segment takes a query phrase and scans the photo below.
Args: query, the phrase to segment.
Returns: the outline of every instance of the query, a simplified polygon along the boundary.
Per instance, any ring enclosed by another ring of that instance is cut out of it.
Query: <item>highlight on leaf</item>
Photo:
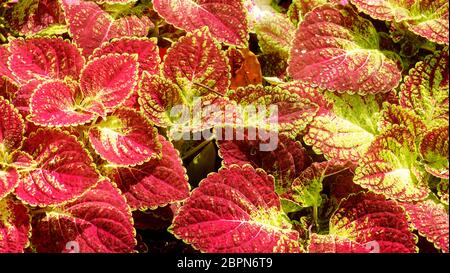
[[[201,182],[198,188],[194,190],[190,197],[180,209],[170,229],[174,234],[203,252],[297,252],[301,251],[298,241],[299,235],[296,231],[291,229],[291,225],[282,211],[280,202],[275,192],[273,179],[260,169],[254,169],[248,165],[241,167],[234,165],[209,176]]]
[[[32,238],[32,242],[38,252],[48,252],[59,253],[71,250],[66,248],[68,242],[76,242],[78,253],[126,253],[132,252],[136,244],[135,235],[131,212],[119,190],[113,186],[109,180],[102,179],[97,186],[91,189],[75,201],[59,206],[53,208],[40,217],[38,217],[33,221]]]
[[[190,103],[193,97],[208,94],[213,90],[213,95],[221,94],[225,94],[230,84],[230,69],[225,55],[220,46],[211,35],[208,28],[206,27],[189,33],[170,48],[164,58],[164,63],[162,69],[163,75],[178,85]]]
[[[402,22],[407,22],[409,30],[434,42],[445,44],[449,44],[449,20],[448,1],[443,0],[431,1],[412,1],[390,0],[364,1],[366,0],[350,0],[361,11],[376,19],[389,21]]]
[[[104,166],[105,172],[111,180],[116,183],[118,187],[127,200],[127,202],[131,209],[136,210],[154,209],[172,203],[186,199],[189,195],[189,191],[190,187],[188,183],[187,176],[178,152],[169,141],[166,140],[163,136],[159,136],[158,139],[162,146],[161,154],[161,159],[153,159],[141,165],[124,167]]]
[[[22,150],[30,155],[35,162],[35,166],[21,176],[18,186],[15,191],[16,196],[25,203],[34,206],[38,206],[59,205],[78,197],[94,186],[95,186],[99,178],[99,174],[95,168],[91,157],[81,144],[77,141],[75,137],[65,132],[55,129],[40,129],[24,141]]]
[[[111,164],[119,166],[139,165],[152,159],[161,157],[161,145],[157,136],[157,131],[144,116],[135,110],[127,108],[119,108],[104,120],[93,125],[89,131],[89,141],[96,152],[105,160]]]
[[[209,0],[153,0],[154,8],[158,13],[162,17],[169,23],[186,31],[190,32],[205,26],[209,27],[212,35],[218,40],[232,45],[243,46],[247,45],[248,35],[248,23],[243,1]]]
[[[437,204],[431,200],[426,200],[426,201],[415,203],[402,203],[401,205],[405,208],[413,227],[418,230],[419,234],[425,237],[437,247],[447,253],[449,252],[449,228],[448,230],[449,223],[448,212],[442,204]]]
[[[38,38],[16,39],[11,42],[9,48],[10,53],[8,65],[14,75],[20,82],[24,83],[32,79],[44,78],[45,79],[59,79],[63,80],[66,77],[70,77],[75,80],[78,80],[80,72],[84,65],[84,61],[77,47],[70,42],[59,38],[40,37]]]
[[[0,198],[0,253],[23,253],[25,248],[28,246],[29,242],[28,236],[31,229],[29,213],[27,207],[12,198]]]
[[[309,247],[310,252],[339,252],[343,253],[360,252],[366,253],[370,252],[375,253],[411,253],[416,252],[415,239],[415,235],[409,230],[408,221],[403,208],[394,201],[387,200],[383,197],[372,193],[360,193],[352,196],[340,203],[339,209],[334,213],[330,220],[330,229],[328,235],[320,235],[312,234]]]
[[[365,155],[361,159],[358,166],[355,171],[354,182],[378,194],[382,194],[388,198],[408,202],[422,200],[428,196],[429,190],[426,178],[426,172],[424,168],[418,161],[419,157],[414,140],[414,138],[406,128],[398,126],[395,126],[376,137],[368,149]]]
[[[317,8],[307,14],[297,30],[291,51],[288,72],[294,79],[307,81],[329,90],[340,92],[358,93],[362,95],[381,93],[386,93],[397,86],[401,78],[401,74],[396,62],[385,55],[379,48],[379,35],[371,22],[361,17],[348,8],[336,8],[329,5],[325,5]]]
[[[444,49],[426,57],[423,61],[417,63],[414,69],[411,69],[407,77],[405,77],[404,82],[401,86],[399,94],[400,100],[400,105],[405,108],[411,108],[417,115],[421,117],[425,124],[429,127],[444,125],[448,125],[449,121],[448,117],[449,89],[449,58],[448,47],[445,47]]]

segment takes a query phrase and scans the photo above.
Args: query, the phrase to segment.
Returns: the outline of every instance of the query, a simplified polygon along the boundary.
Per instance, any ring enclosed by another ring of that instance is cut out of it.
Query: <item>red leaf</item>
[[[208,28],[202,28],[186,35],[170,48],[167,53],[164,60],[163,71],[164,76],[171,80],[184,90],[185,95],[189,98],[193,96],[209,93],[212,88],[216,93],[225,94],[230,84],[230,69],[225,54],[221,51],[221,47],[212,37]]]
[[[408,22],[404,24],[409,28],[409,30],[434,42],[449,44],[449,22],[448,1],[444,0],[424,1],[417,1],[409,0],[405,1],[397,0],[378,0],[374,1],[358,0],[352,0],[352,2],[358,9],[374,18],[387,21]]]
[[[377,252],[381,253],[402,252],[411,253],[416,251],[415,241],[415,237],[409,229],[407,218],[402,208],[394,201],[385,200],[384,197],[370,193],[361,193],[351,196],[340,204],[339,208],[330,219],[330,233],[327,237],[323,239],[318,236],[315,240],[313,236],[310,246],[310,250],[317,252],[321,249],[329,253],[332,249],[336,252]]]
[[[94,149],[101,157],[109,162],[113,165],[124,166],[133,165],[139,165],[152,159],[160,157],[161,145],[157,138],[157,131],[143,115],[134,110],[126,108],[119,108],[103,121],[93,126],[89,131],[89,139],[91,144]]]
[[[142,74],[145,70],[146,71],[151,74],[159,74],[159,65],[161,61],[159,56],[159,52],[156,39],[140,38],[135,38],[123,37],[125,38],[115,39],[109,42],[105,42],[100,48],[96,49],[90,57],[92,59],[106,55],[111,53],[124,54],[124,53],[132,55],[137,53],[138,57],[137,61],[139,65],[139,78]]]
[[[248,35],[248,21],[242,1],[212,0],[153,0],[154,9],[167,21],[175,26],[190,32],[203,27],[208,26],[213,36],[221,42],[223,42],[234,45],[243,46],[247,45]]]
[[[292,140],[285,135],[281,134],[278,135],[278,144],[275,150],[271,151],[260,151],[260,145],[266,142],[259,137],[255,137],[255,139],[249,138],[248,129],[244,133],[242,140],[238,139],[232,140],[218,140],[219,154],[223,159],[223,166],[229,166],[235,164],[242,165],[249,164],[256,168],[262,168],[275,177],[276,185],[281,190],[285,190],[289,187],[291,183],[307,166],[311,164],[311,160],[306,151],[299,142]]]
[[[420,147],[420,152],[425,162],[425,167],[428,172],[437,177],[449,180],[449,153],[448,147],[449,131],[448,125],[439,128],[435,128],[426,133],[421,142]]]
[[[320,235],[313,232],[310,237],[309,253],[369,253],[370,249],[364,244],[357,243],[346,237],[342,236],[328,234],[326,235]]]
[[[29,81],[25,84],[21,85],[14,97],[13,101],[12,99],[12,104],[18,109],[20,113],[23,117],[27,117],[29,115],[30,111],[30,100],[34,90],[42,83],[43,83],[43,80],[38,80],[34,79]]]
[[[164,206],[168,204],[186,199],[189,195],[189,191],[190,187],[187,180],[186,171],[182,165],[182,162],[178,152],[169,141],[165,140],[163,136],[159,136],[159,140],[162,145],[162,159],[154,159],[141,165],[132,167],[112,167],[105,166],[105,171],[113,182],[115,182],[124,195],[131,209],[136,210],[154,209],[159,206]]]
[[[135,16],[125,17],[115,20],[107,13],[101,9],[98,5],[92,2],[80,0],[78,1],[66,0],[62,0],[62,6],[65,12],[66,20],[69,26],[70,32],[72,37],[78,46],[83,49],[83,56],[89,56],[98,47],[104,42],[108,41],[113,38],[128,37],[138,36],[143,37],[147,35],[149,30],[153,25],[151,21],[145,17],[140,19]]]
[[[412,134],[415,139],[421,139],[426,132],[427,128],[422,119],[418,116],[411,110],[407,108],[402,107],[398,105],[387,104],[387,106],[381,112],[379,121],[378,126],[380,131],[384,131],[390,129],[394,125],[398,125],[406,128]]]
[[[32,79],[42,78],[47,79],[64,79],[67,75],[76,81],[84,64],[84,61],[77,48],[68,41],[58,38],[51,38],[43,37],[40,38],[16,39],[10,42],[9,48],[11,55],[9,58],[9,67],[18,80],[24,83]]]
[[[37,86],[34,90],[30,100],[30,114],[28,118],[30,121],[38,125],[51,127],[54,126],[75,126],[84,124],[93,120],[97,116],[87,109],[83,109],[76,100],[81,96],[78,85],[76,84],[59,80],[55,80],[53,81],[47,81]]]
[[[77,141],[75,137],[61,131],[53,129],[40,129],[24,141],[22,150],[32,156],[36,163],[34,169],[24,174],[20,180],[19,185],[16,189],[16,195],[25,202],[33,206],[39,205],[40,206],[57,205],[71,200],[81,195],[97,183],[99,176],[94,166],[90,156],[81,144]]]
[[[0,200],[14,190],[18,183],[18,174],[13,164],[12,155],[22,144],[23,136],[25,128],[24,122],[21,116],[15,107],[2,97],[0,95]]]
[[[11,198],[0,198],[0,216],[1,214],[0,223],[0,253],[13,253],[24,252],[24,250],[27,246],[29,233],[31,229],[30,222],[30,217],[27,208],[19,202],[15,201]]]
[[[449,58],[448,47],[445,47],[444,49],[426,57],[423,61],[417,63],[414,69],[411,70],[401,86],[399,94],[401,106],[410,109],[420,116],[427,126],[440,126],[444,125],[448,126],[449,120],[449,110],[448,106],[449,102]]]
[[[24,129],[24,122],[22,118],[17,109],[6,100],[0,96],[0,152],[2,153],[7,152],[11,152],[19,148],[23,139]]]
[[[80,81],[80,86],[83,97],[83,104],[87,106],[93,104],[100,102],[105,106],[108,111],[111,111],[123,103],[132,93],[137,84],[138,70],[137,58],[133,55],[121,54],[109,54],[92,60],[86,65],[81,74]]]
[[[385,195],[386,197],[402,201],[412,201],[421,200],[427,197],[429,190],[425,178],[425,171],[417,161],[417,155],[415,151],[415,145],[413,136],[406,128],[398,126],[394,126],[380,135],[372,142],[367,152],[361,159],[358,166],[355,171],[354,183],[355,183],[376,193]]]
[[[265,106],[269,109],[266,110],[267,114],[272,114],[272,117],[267,118],[267,123],[272,123],[271,126],[277,125],[277,129],[281,132],[285,132],[294,137],[303,131],[316,114],[318,109],[317,105],[313,104],[294,93],[292,93],[285,89],[278,87],[255,85],[257,86],[251,85],[244,88],[241,87],[236,90],[230,90],[227,95],[229,99],[233,100],[241,106],[251,106],[258,107]],[[248,118],[246,122],[251,124],[244,124],[247,126],[255,126],[257,125],[264,129],[265,124],[252,124],[256,122]],[[271,113],[270,107],[277,108],[277,120],[273,117],[275,112]]]
[[[359,16],[348,8],[336,9],[327,5],[319,7],[308,13],[300,24],[295,37],[291,51],[288,72],[294,79],[307,81],[332,91],[365,94],[385,93],[396,87],[401,79],[401,74],[395,62],[384,55],[379,49],[378,40],[378,34],[371,22]]]
[[[279,199],[274,190],[274,180],[260,169],[256,170],[249,166],[238,167],[234,165],[209,176],[201,182],[198,188],[193,191],[191,196],[180,209],[170,229],[174,234],[201,251],[208,252],[297,252],[301,251],[297,240],[299,236],[297,232],[291,229],[291,225],[282,211]]]
[[[402,206],[404,206],[412,224],[419,232],[423,236],[425,237],[439,249],[441,249],[448,254],[449,250],[449,215],[444,206],[436,204],[431,200],[427,200],[419,203],[403,203]]]
[[[9,22],[12,27],[23,35],[27,35],[29,36],[37,33],[54,24],[64,24],[64,17],[59,2],[54,0],[32,0],[30,1],[18,1],[13,7],[10,14],[5,17],[9,19]]]
[[[10,80],[14,82],[18,81],[12,73],[8,65],[8,60],[10,55],[11,55],[8,49],[5,45],[0,45],[0,79],[4,80],[1,78],[5,77]]]
[[[119,191],[106,180],[102,180],[96,187],[90,190],[77,200],[55,208],[40,219],[33,220],[33,228],[32,241],[38,252],[69,252],[73,251],[82,253],[91,252],[132,252],[136,244],[131,212]]]
[[[171,126],[172,122],[170,113],[173,107],[182,104],[181,90],[175,84],[163,77],[156,75],[151,75],[145,72],[142,77],[138,91],[139,98],[138,99],[142,113],[148,118],[157,126],[162,127],[166,127]]]

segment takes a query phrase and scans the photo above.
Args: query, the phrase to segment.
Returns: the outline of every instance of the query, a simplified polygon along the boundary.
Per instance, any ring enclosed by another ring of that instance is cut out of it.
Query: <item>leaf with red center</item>
[[[0,153],[11,152],[17,149],[21,146],[24,132],[24,122],[21,116],[18,112],[18,110],[5,99],[2,97],[0,97]]]
[[[3,164],[0,164],[0,200],[2,199],[14,190],[17,185],[19,181],[19,175],[17,171],[14,167],[4,167]]]
[[[60,6],[59,1],[49,0],[30,0],[28,1],[18,1],[12,8],[10,13],[7,13],[6,17],[9,21],[12,28],[24,35],[30,35],[35,34],[51,25],[64,23],[64,16]]]
[[[89,139],[92,146],[97,153],[104,159],[113,165],[120,166],[139,165],[152,159],[159,158],[161,151],[161,145],[157,138],[157,131],[143,115],[133,109],[125,108],[119,108],[104,120],[93,126],[89,131]]]
[[[91,189],[82,196],[74,201],[62,206],[55,207],[40,218],[35,218],[33,222],[32,237],[32,242],[38,252],[53,252],[57,253],[75,251],[82,253],[92,252],[103,253],[109,252],[122,253],[127,253],[132,252],[136,244],[131,212],[128,207],[123,197],[117,189],[107,180],[102,180],[95,188]],[[70,249],[71,246],[77,249]]]
[[[162,155],[161,159],[154,159],[141,165],[132,167],[113,167],[105,166],[105,171],[110,179],[117,184],[125,197],[131,209],[136,210],[154,209],[159,206],[164,206],[168,204],[186,199],[189,195],[189,191],[190,187],[187,180],[187,176],[178,152],[169,141],[160,136],[159,140],[162,146]]]
[[[90,58],[95,58],[112,53],[123,54],[137,54],[138,56],[137,61],[139,65],[139,78],[142,74],[145,70],[146,71],[151,74],[159,74],[159,66],[160,62],[159,51],[157,45],[157,40],[153,38],[152,39],[146,38],[135,38],[125,37],[118,39],[114,39],[110,42],[106,42],[99,48],[94,51]]]
[[[169,23],[190,32],[205,26],[209,27],[211,33],[217,40],[233,45],[243,46],[247,45],[248,35],[248,25],[246,13],[242,1],[212,0],[153,0],[154,9]]]
[[[427,197],[429,191],[426,179],[426,173],[424,169],[418,161],[418,155],[414,138],[411,134],[405,127],[393,126],[392,128],[379,135],[373,142],[368,149],[367,153],[361,159],[358,166],[355,171],[354,183],[355,183],[376,193],[385,195],[388,198],[396,199],[402,201],[410,201],[421,200]]]
[[[386,200],[383,196],[376,195],[372,193],[360,193],[351,196],[343,201],[338,209],[330,219],[330,226],[328,238],[313,238],[313,244],[309,246],[316,251],[321,250],[328,250],[333,249],[337,252],[370,252],[389,253],[394,252],[411,253],[416,251],[415,241],[415,237],[409,229],[408,221],[404,211],[395,201]]]
[[[263,80],[261,66],[256,55],[246,48],[238,50],[236,48],[232,48],[227,51],[228,58],[232,69],[231,72],[231,84],[230,89],[235,89],[238,87],[244,87],[248,85],[255,84],[261,84]]]
[[[12,73],[8,65],[8,60],[10,55],[11,55],[6,45],[0,45],[0,79],[3,80],[5,80],[1,78],[5,77],[8,80],[15,82],[16,80],[15,76]]]
[[[33,169],[22,175],[15,193],[21,200],[30,205],[35,206],[40,206],[57,205],[71,200],[81,195],[97,183],[99,176],[96,170],[91,157],[80,143],[72,136],[67,133],[54,129],[40,129],[24,141],[22,150],[31,155],[35,162]]]
[[[301,250],[298,242],[299,234],[291,229],[291,225],[282,210],[279,199],[275,192],[273,178],[269,176],[261,169],[256,170],[248,165],[241,167],[234,165],[210,175],[200,183],[199,187],[192,192],[191,196],[180,209],[170,229],[174,234],[203,252],[247,252],[252,253],[265,252],[269,253],[276,252],[300,252]]]
[[[426,133],[421,142],[420,147],[420,151],[421,155],[425,162],[425,167],[428,172],[435,176],[440,178],[449,179],[449,161],[448,148],[449,130],[448,125],[443,127],[435,128]]]
[[[263,53],[273,53],[278,54],[284,58],[282,59],[288,59],[291,46],[293,40],[295,36],[296,28],[285,16],[281,14],[276,13],[265,16],[258,20],[255,26],[255,31],[257,35],[259,45]]]
[[[84,124],[93,120],[96,116],[93,112],[89,111],[89,108],[84,109],[76,100],[81,94],[77,84],[69,83],[59,80],[54,80],[50,81],[46,81],[35,88],[30,99],[30,115],[26,118],[37,125],[50,127],[57,126],[75,126]]]
[[[164,76],[177,84],[183,91],[184,95],[188,98],[208,93],[212,90],[220,94],[225,94],[230,84],[230,68],[225,54],[221,51],[221,47],[212,37],[208,29],[206,27],[188,34],[171,47],[168,51],[164,59],[163,72]]]
[[[268,145],[269,140],[262,140],[260,136],[252,135],[248,132],[253,128],[246,128],[241,137],[231,140],[218,140],[219,154],[223,160],[222,165],[229,166],[234,164],[241,165],[250,164],[256,168],[262,168],[275,177],[277,191],[285,191],[296,177],[312,162],[306,151],[302,146],[300,142],[292,140],[283,134],[277,135],[278,140],[274,150],[268,151],[261,150],[262,145]],[[238,131],[237,128],[233,130]],[[256,128],[254,128],[256,133]]]
[[[169,127],[172,123],[171,114],[172,107],[182,104],[181,90],[171,81],[163,77],[156,75],[151,75],[145,72],[142,77],[138,91],[139,98],[138,99],[141,111],[156,125],[160,127]]]
[[[393,125],[398,125],[407,128],[412,135],[417,139],[421,139],[427,130],[426,126],[420,117],[415,114],[415,112],[410,109],[398,105],[390,104],[386,104],[386,108],[381,111],[380,118],[378,124],[379,131],[389,130]]]
[[[382,20],[399,22],[406,21],[409,30],[434,42],[449,44],[449,24],[448,1],[444,0],[428,1],[420,1],[408,0],[404,1],[398,0],[377,0],[373,1],[359,0],[352,0],[351,2],[361,11],[376,19]]]
[[[356,164],[365,152],[374,138],[378,133],[377,123],[379,114],[381,108],[375,95],[370,95],[364,96],[344,94],[338,96],[331,93],[325,93],[325,97],[322,93],[315,98],[308,97],[308,99],[321,105],[317,114],[307,128],[307,132],[303,138],[307,145],[311,145],[316,153],[323,153],[327,159],[334,159],[343,162],[350,161]]]
[[[325,235],[320,235],[313,232],[310,236],[309,249],[309,253],[370,253],[369,243],[368,245],[358,243],[344,236],[333,235],[329,234]]]
[[[348,8],[336,9],[327,5],[319,7],[308,13],[300,24],[296,34],[290,54],[288,72],[294,79],[307,81],[332,91],[365,94],[385,93],[396,87],[401,79],[401,73],[395,61],[387,57],[379,48],[379,37],[377,31],[370,21],[362,18]]]
[[[73,44],[66,40],[59,38],[53,38],[43,37],[40,38],[16,39],[10,42],[9,48],[11,55],[9,58],[9,66],[14,75],[22,82],[26,82],[32,79],[44,78],[45,79],[63,79],[68,76],[75,80],[78,79],[80,72],[84,65],[84,61],[79,51]]]
[[[17,109],[6,100],[0,96],[0,200],[14,190],[18,183],[18,178],[19,176],[17,170],[10,165],[13,161],[12,155],[22,144],[23,136],[25,128],[24,122]]]
[[[19,202],[14,200],[11,198],[0,198],[0,253],[22,253],[29,243],[28,238],[30,230],[31,230],[29,213],[27,208]]]
[[[204,97],[200,98],[196,97],[193,101],[191,105],[178,105],[172,109],[170,114],[171,122],[169,133],[169,138],[173,140],[179,140],[192,132],[194,141],[203,138],[207,139],[213,136],[211,129],[218,127],[238,125],[242,124],[242,117],[241,112],[234,102],[222,97],[210,98]]]
[[[416,114],[420,116],[427,126],[440,126],[444,125],[448,126],[449,121],[448,116],[449,112],[448,108],[449,98],[449,63],[448,46],[432,55],[427,56],[423,61],[417,63],[414,69],[411,70],[401,86],[400,93],[399,92],[401,106],[412,109]]]
[[[99,102],[103,104],[109,112],[113,110],[124,102],[132,93],[138,82],[138,64],[135,56],[124,54],[109,54],[92,60],[86,65],[81,74],[80,81],[80,86],[83,99],[81,104],[87,107],[92,106]]]
[[[71,36],[79,47],[83,49],[83,55],[88,56],[104,42],[108,41],[113,38],[128,37],[138,36],[143,37],[147,35],[149,30],[153,25],[151,21],[145,17],[141,19],[135,16],[131,16],[125,17],[115,20],[108,13],[104,11],[95,3],[81,0],[77,1],[67,0],[62,0],[62,6],[65,12],[66,20],[69,27]]]
[[[406,203],[400,204],[405,207],[411,223],[417,231],[418,229],[419,234],[427,238],[427,240],[434,244],[436,248],[441,249],[448,254],[449,250],[449,216],[448,212],[443,205],[434,203],[432,200],[428,200],[418,203]]]
[[[291,93],[284,89],[276,87],[257,85],[251,85],[243,88],[241,87],[236,90],[231,90],[227,93],[228,98],[238,103],[239,106],[256,108],[255,115],[248,115],[244,117],[244,121],[245,126],[257,126],[263,128],[268,125],[263,123],[270,123],[271,129],[277,129],[281,132],[289,132],[289,136],[294,136],[303,131],[316,114],[318,107],[310,103],[306,100],[294,93]],[[265,111],[259,112],[261,107],[266,108]],[[262,117],[266,120],[261,120]]]
[[[26,84],[21,85],[14,97],[13,101],[12,99],[12,104],[18,109],[20,113],[23,117],[27,117],[29,115],[30,111],[30,100],[34,90],[41,84],[45,81],[41,80],[34,80],[36,79],[28,81]]]

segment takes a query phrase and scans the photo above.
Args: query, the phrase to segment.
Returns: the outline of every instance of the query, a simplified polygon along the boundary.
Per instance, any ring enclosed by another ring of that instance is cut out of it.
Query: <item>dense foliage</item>
[[[0,11],[0,252],[420,252],[449,252],[448,181],[449,13],[447,0],[426,1],[410,0],[296,0],[290,1],[228,0],[2,0]],[[252,107],[259,113],[245,111]]]

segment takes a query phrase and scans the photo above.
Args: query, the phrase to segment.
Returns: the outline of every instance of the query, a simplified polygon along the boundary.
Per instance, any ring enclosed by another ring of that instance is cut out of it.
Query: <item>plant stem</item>
[[[318,206],[314,205],[313,208],[313,220],[316,228],[316,232],[320,231],[319,230],[318,215]]]
[[[197,152],[211,142],[214,138],[215,137],[211,137],[205,140],[201,143],[192,149],[188,151],[184,156],[183,154],[182,160],[186,160],[184,159],[188,158]]]

